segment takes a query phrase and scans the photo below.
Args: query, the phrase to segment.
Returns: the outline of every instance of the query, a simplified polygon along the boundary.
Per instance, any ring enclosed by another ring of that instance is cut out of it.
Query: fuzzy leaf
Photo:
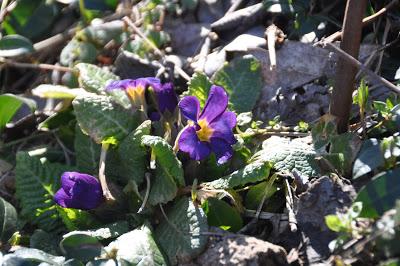
[[[73,231],[63,236],[63,239],[60,243],[60,248],[64,255],[68,258],[72,258],[77,259],[83,261],[88,261],[96,257],[100,256],[103,250],[103,246],[98,239],[90,235],[83,232],[79,232]]]
[[[200,106],[203,107],[207,99],[209,92],[210,88],[212,85],[211,81],[209,79],[204,73],[197,72],[193,74],[193,75],[188,83],[188,91],[183,94],[185,95],[189,95],[194,96],[198,98],[200,102]]]
[[[71,168],[63,165],[40,160],[38,157],[31,157],[27,152],[18,152],[16,158],[16,195],[20,202],[22,209],[20,215],[28,219],[31,223],[36,224],[40,228],[47,231],[56,231],[63,228],[53,197],[56,191],[60,186],[60,177],[63,172],[72,170]]]
[[[285,170],[290,171],[295,169],[305,176],[317,176],[320,170],[315,159],[317,155],[313,147],[309,145],[300,139],[290,140],[286,138],[273,136],[262,143],[263,149],[255,154],[252,159],[254,161],[269,161],[273,163],[276,170],[281,171]]]
[[[140,113],[126,110],[122,107],[113,103],[109,97],[89,93],[84,96],[78,96],[73,102],[74,108],[79,125],[83,131],[89,135],[96,143],[100,143],[105,139],[112,137],[120,140],[127,136],[130,132],[138,126],[141,122]]]
[[[76,156],[76,163],[79,171],[85,173],[93,175],[93,174],[97,174],[98,170],[98,165],[100,156],[101,146],[93,141],[91,138],[83,133],[82,132],[78,125],[77,125],[75,129],[75,135],[74,144]]]
[[[253,57],[246,56],[235,59],[214,74],[213,79],[212,78],[214,84],[224,87],[229,96],[230,107],[238,113],[247,112],[252,111],[261,92],[262,86],[261,66],[258,60]]]
[[[146,149],[141,145],[141,140],[142,136],[150,134],[151,126],[151,121],[147,120],[140,125],[137,129],[132,132],[119,144],[118,149],[118,154],[121,159],[122,167],[122,175],[126,176],[128,180],[130,179],[134,180],[138,185],[143,181],[145,172],[146,171],[147,155]]]
[[[19,248],[13,253],[8,254],[4,256],[1,262],[3,266],[26,265],[45,265],[60,266],[64,264],[65,258],[61,256],[54,256],[43,251],[38,249],[21,247]]]
[[[110,254],[114,254],[116,260],[118,261],[118,265],[140,265],[152,265],[156,266],[160,265],[166,265],[165,260],[156,243],[153,238],[151,230],[147,226],[143,226],[140,228],[132,231],[122,235],[112,242],[105,248],[106,252]]]
[[[184,197],[177,201],[168,214],[168,221],[163,221],[158,227],[155,233],[158,242],[163,250],[167,255],[171,264],[175,265],[179,262],[187,262],[201,253],[207,244],[207,236],[200,234],[208,230],[207,219],[202,209],[195,206],[189,198]]]
[[[272,167],[272,164],[268,162],[255,162],[245,166],[245,167],[232,173],[231,174],[211,182],[204,183],[204,185],[217,189],[226,189],[238,187],[243,186],[249,183],[252,183],[264,180],[268,178],[270,171]]]
[[[17,213],[13,205],[12,205],[0,197],[0,227],[1,225],[0,232],[0,242],[4,243],[7,242],[12,235],[17,229]]]
[[[65,66],[71,66],[77,63],[91,63],[95,62],[97,53],[96,47],[92,43],[80,41],[74,38],[65,46],[61,52],[60,57],[60,63]]]
[[[106,86],[108,82],[119,79],[119,77],[105,69],[98,67],[94,65],[83,63],[78,63],[75,67],[79,72],[79,82],[81,87],[90,92],[100,93],[104,92]]]
[[[19,55],[30,53],[34,51],[34,48],[31,41],[25,37],[20,35],[8,35],[1,38],[0,39],[0,57],[10,57],[21,56]]]
[[[151,148],[156,158],[156,162],[155,177],[150,192],[149,199],[149,203],[153,205],[160,203],[165,203],[173,199],[176,195],[178,186],[184,186],[185,184],[183,173],[182,165],[174,153],[171,146],[163,139],[160,137],[146,135],[142,137],[142,144]]]
[[[236,232],[240,230],[243,226],[243,221],[238,211],[224,201],[214,198],[208,198],[206,202],[203,205],[203,209],[207,216],[207,221],[210,226],[217,226],[232,232]]]

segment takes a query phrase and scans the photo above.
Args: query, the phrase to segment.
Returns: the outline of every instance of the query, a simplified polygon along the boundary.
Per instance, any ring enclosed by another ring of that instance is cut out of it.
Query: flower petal
[[[61,188],[55,193],[54,197],[54,201],[59,205],[65,208],[67,208],[68,207],[65,202],[66,200],[70,200],[72,198],[68,195],[67,195],[63,188]]]
[[[201,160],[205,158],[210,154],[211,150],[209,145],[207,142],[203,142],[198,139],[195,128],[193,126],[189,126],[182,132],[178,141],[179,149],[184,152],[189,153],[191,159],[196,160]]]
[[[71,190],[74,185],[76,181],[76,176],[81,174],[77,172],[64,172],[61,177],[61,186],[64,191],[69,195]]]
[[[173,113],[178,103],[178,100],[174,90],[173,85],[172,83],[166,83],[161,86],[158,86],[154,88],[157,97],[158,107],[160,112],[163,113],[167,110],[168,110],[172,113]]]
[[[126,90],[127,87],[135,85],[134,84],[134,80],[130,79],[125,79],[123,80],[119,80],[110,82],[106,87],[106,91],[108,91],[116,89],[122,90]]]
[[[220,115],[226,110],[228,103],[228,96],[224,89],[222,87],[213,85],[210,90],[209,96],[202,112],[200,115],[199,119],[206,119],[208,123],[210,123],[216,118]]]
[[[232,129],[236,124],[236,114],[232,112],[228,111],[227,111],[215,119],[214,120],[209,126],[210,127],[214,130],[212,137],[223,139],[230,144],[234,144],[237,140],[235,138],[233,134]]]
[[[217,158],[217,163],[219,164],[223,164],[227,162],[233,155],[233,150],[230,144],[223,140],[224,139],[214,138],[210,138],[212,150],[214,152]]]
[[[198,115],[200,111],[200,104],[197,98],[193,96],[186,96],[180,101],[178,105],[182,113],[186,118],[195,122],[197,122]]]

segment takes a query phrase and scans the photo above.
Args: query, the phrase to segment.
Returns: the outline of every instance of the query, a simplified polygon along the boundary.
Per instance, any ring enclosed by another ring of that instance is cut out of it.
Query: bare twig
[[[286,177],[285,179],[285,188],[286,208],[288,211],[288,219],[289,225],[291,232],[296,232],[297,230],[297,222],[293,209],[294,204],[292,192],[290,185]]]
[[[4,0],[2,2],[0,13],[0,27],[1,29],[1,25],[8,13],[9,14],[17,5],[17,1],[15,1],[11,2],[8,6],[8,1]]]
[[[383,8],[379,10],[379,11],[372,15],[364,18],[362,21],[362,25],[363,27],[369,24],[374,21],[379,17],[384,14],[391,8],[396,5],[399,1],[400,0],[393,0]],[[330,43],[341,39],[342,37],[342,31],[338,31],[334,33],[326,38],[325,38],[324,42],[326,43]]]
[[[0,58],[0,63],[13,67],[22,68],[27,68],[45,70],[49,70],[53,71],[54,70],[62,72],[71,72],[75,71],[71,68],[57,65],[46,64],[38,63],[40,64],[24,63],[12,61],[8,59]]]
[[[266,33],[268,48],[269,57],[270,61],[270,70],[274,70],[276,67],[276,56],[275,45],[277,33],[278,28],[273,24],[266,29]]]
[[[382,38],[382,46],[385,46],[386,44],[387,39],[388,35],[391,25],[389,18],[386,18],[386,23],[384,31]],[[379,59],[375,69],[375,73],[378,74],[381,67],[382,62],[384,53],[384,50],[381,50],[379,54]]]
[[[152,42],[147,38],[144,34],[133,22],[129,17],[126,16],[121,19],[128,25],[128,26],[132,28],[134,32],[138,35],[153,49],[156,54],[156,55],[160,56],[163,60],[165,60],[165,56],[161,50]],[[190,80],[190,76],[181,68],[180,67],[175,65],[175,68],[179,75],[185,79],[188,80]]]
[[[381,83],[381,84],[395,92],[400,94],[400,87],[396,86],[389,81],[382,77],[381,77],[369,69],[364,65],[356,59],[348,54],[338,47],[330,43],[323,44],[333,51],[338,53],[343,59],[355,66],[361,71],[369,76],[369,77],[377,82]]]

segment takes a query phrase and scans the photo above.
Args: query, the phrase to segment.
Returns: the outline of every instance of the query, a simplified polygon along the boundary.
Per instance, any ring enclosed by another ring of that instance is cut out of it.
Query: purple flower
[[[178,103],[178,100],[173,87],[173,83],[168,83],[162,84],[159,79],[150,77],[145,78],[140,78],[135,80],[129,79],[111,82],[106,88],[107,91],[117,89],[125,90],[136,107],[142,106],[147,107],[146,96],[146,91],[151,87],[155,94],[157,103],[156,111],[149,111],[149,118],[154,121],[160,120],[162,114],[164,114],[167,110],[171,113],[173,113]]]
[[[179,107],[182,113],[189,121],[188,126],[182,131],[178,140],[178,146],[181,151],[188,153],[193,160],[201,160],[205,158],[212,152],[216,154],[218,164],[223,164],[232,157],[233,153],[232,146],[236,141],[232,131],[236,124],[236,116],[233,112],[227,111],[228,99],[228,95],[222,87],[213,85],[210,90],[209,96],[201,113],[200,112],[200,105],[198,99],[193,96],[185,96],[179,103]]]
[[[54,196],[54,199],[57,204],[65,208],[73,208],[77,209],[88,210],[93,209],[99,206],[103,201],[103,194],[101,186],[98,180],[94,177],[90,175],[77,172],[64,172],[61,177],[61,187]]]

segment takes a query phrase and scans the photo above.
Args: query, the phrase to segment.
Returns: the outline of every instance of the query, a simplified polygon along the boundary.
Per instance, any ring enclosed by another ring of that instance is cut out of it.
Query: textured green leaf
[[[211,182],[204,183],[204,185],[217,189],[223,189],[234,188],[245,185],[249,183],[253,183],[267,179],[269,175],[270,171],[272,167],[272,164],[268,162],[254,162],[247,165],[243,168],[232,173],[231,174]]]
[[[60,244],[60,248],[64,255],[68,258],[72,258],[77,259],[83,261],[88,261],[96,257],[100,256],[103,250],[103,246],[102,245],[97,238],[83,232],[78,232],[74,231],[64,235]]]
[[[37,249],[21,247],[22,248],[17,249],[14,253],[8,254],[3,257],[2,264],[4,266],[25,265],[29,266],[38,265],[44,265],[61,266],[65,260],[65,258],[61,256],[54,256],[43,251]]]
[[[128,180],[134,180],[138,185],[143,181],[145,172],[147,167],[147,152],[145,148],[141,145],[141,140],[142,136],[150,134],[151,126],[151,121],[147,120],[141,124],[138,128],[131,133],[119,144],[118,149],[118,153],[121,159],[123,170],[121,174],[127,177]]]
[[[36,229],[30,238],[30,248],[34,248],[39,249],[45,252],[53,255],[57,255],[58,253],[58,245],[59,237],[53,234],[40,229]]]
[[[91,226],[96,224],[96,222],[92,216],[88,211],[70,208],[63,208],[59,206],[56,206],[59,214],[61,218],[68,230],[72,231],[73,230],[83,229],[90,228]]]
[[[75,135],[74,144],[76,156],[76,162],[78,170],[85,173],[92,174],[97,174],[101,148],[101,145],[96,143],[88,136],[83,133],[77,124],[75,131]]]
[[[358,155],[354,163],[353,170],[353,179],[360,177],[376,169],[380,166],[384,165],[383,155],[381,150],[379,141],[376,139],[369,139],[364,142]]]
[[[229,96],[230,107],[238,113],[247,112],[251,111],[259,98],[262,88],[262,83],[261,66],[258,60],[253,57],[245,56],[247,57],[242,57],[236,58],[227,65],[215,73],[212,80],[217,85],[224,87]]]
[[[223,228],[228,230],[232,232],[236,232],[243,227],[243,221],[238,211],[224,201],[214,198],[208,198],[206,202],[203,205],[203,209],[207,216],[208,226],[215,226]]]
[[[86,91],[80,88],[71,89],[71,88],[65,86],[59,85],[46,84],[42,84],[37,87],[33,89],[32,90],[32,94],[39,97],[44,98],[65,99],[73,99],[78,95],[86,93]]]
[[[79,72],[79,82],[82,87],[86,90],[91,92],[100,93],[104,92],[106,86],[108,82],[119,79],[119,77],[105,69],[98,67],[94,65],[83,63],[78,63],[75,67]]]
[[[83,233],[91,236],[94,237],[99,240],[109,239],[111,238],[115,238],[129,231],[129,225],[127,221],[121,221],[110,224],[103,225],[101,228],[91,230],[83,231],[74,231],[77,233]]]
[[[57,232],[57,230],[63,229],[62,223],[58,214],[55,203],[53,199],[54,194],[59,187],[60,177],[63,172],[74,170],[69,167],[62,165],[41,160],[36,157],[31,157],[27,152],[18,152],[16,158],[16,195],[19,200],[22,209],[20,215],[39,227],[43,230]]]
[[[354,202],[361,201],[363,208],[360,217],[376,218],[380,217],[384,212],[395,207],[396,200],[400,198],[400,186],[398,186],[400,173],[400,168],[396,168],[396,169],[381,173],[377,175],[365,186],[361,189],[356,198]]]
[[[185,92],[184,95],[189,95],[194,96],[198,98],[200,102],[200,106],[203,107],[207,99],[209,92],[210,88],[212,85],[211,81],[209,79],[205,74],[200,72],[195,72],[188,83],[188,91]]]
[[[97,52],[96,48],[93,44],[86,42],[80,41],[74,38],[65,46],[61,52],[60,57],[60,63],[65,66],[72,66],[76,63],[92,63],[96,61]]]
[[[304,175],[310,177],[318,175],[320,170],[315,159],[317,155],[313,147],[301,139],[296,139],[292,140],[281,137],[274,136],[263,142],[262,149],[253,156],[252,161],[268,161],[273,163],[276,170],[283,171],[285,170],[290,172],[295,169]]]
[[[17,226],[17,213],[13,205],[12,205],[0,197],[0,227],[1,225],[0,232],[0,242],[5,243],[12,235],[17,229],[16,224]]]
[[[161,265],[167,265],[164,258],[157,245],[153,238],[151,230],[147,226],[143,226],[140,228],[132,231],[122,235],[108,245],[105,249],[108,254],[114,254],[114,258],[117,260],[119,265],[135,265],[152,265],[156,266]]]
[[[173,199],[176,195],[178,186],[184,186],[185,184],[183,173],[182,165],[174,153],[171,147],[162,137],[146,135],[142,137],[142,144],[151,148],[153,153],[156,157],[156,164],[155,177],[153,180],[148,202],[153,205],[160,203],[165,203]]]
[[[162,249],[167,255],[171,264],[175,265],[179,262],[187,262],[201,253],[207,244],[207,237],[201,233],[208,231],[207,219],[202,209],[194,205],[192,201],[188,198],[184,197],[184,198],[179,199],[168,213],[168,221],[163,221],[158,227],[155,233],[156,238]]]
[[[18,56],[24,54],[29,53],[34,51],[33,45],[31,41],[25,37],[20,35],[8,35],[0,39],[0,57],[9,57]]]
[[[142,122],[141,120],[139,111],[134,112],[131,110],[126,110],[122,107],[113,103],[109,97],[89,93],[84,96],[79,96],[73,100],[73,104],[79,126],[81,127],[82,131],[86,133],[97,143],[101,143],[102,140],[111,137],[121,140],[125,137]]]
[[[331,161],[331,162],[340,173],[347,176],[347,175],[351,174],[351,170],[352,164],[358,152],[361,145],[361,141],[355,133],[348,132],[343,134],[332,136],[330,143],[329,154],[334,157],[336,154],[336,158],[341,158],[339,165],[335,164],[335,160]],[[329,157],[325,157],[329,160]]]
[[[103,46],[112,40],[117,38],[123,31],[125,26],[123,21],[119,20],[108,22],[95,25],[91,25],[78,32],[77,36],[83,39],[87,40],[96,44],[96,45]]]
[[[247,193],[246,196],[245,201],[245,205],[247,209],[249,209],[256,210],[258,207],[264,196],[265,195],[267,186],[269,182],[263,182],[251,187]],[[277,190],[277,186],[273,184],[267,191],[266,199],[270,198]]]
[[[36,105],[35,101],[19,96],[12,94],[2,94],[4,95],[0,95],[0,129],[4,127],[12,118],[24,102],[26,104],[30,107],[31,111],[32,110],[36,109]]]

